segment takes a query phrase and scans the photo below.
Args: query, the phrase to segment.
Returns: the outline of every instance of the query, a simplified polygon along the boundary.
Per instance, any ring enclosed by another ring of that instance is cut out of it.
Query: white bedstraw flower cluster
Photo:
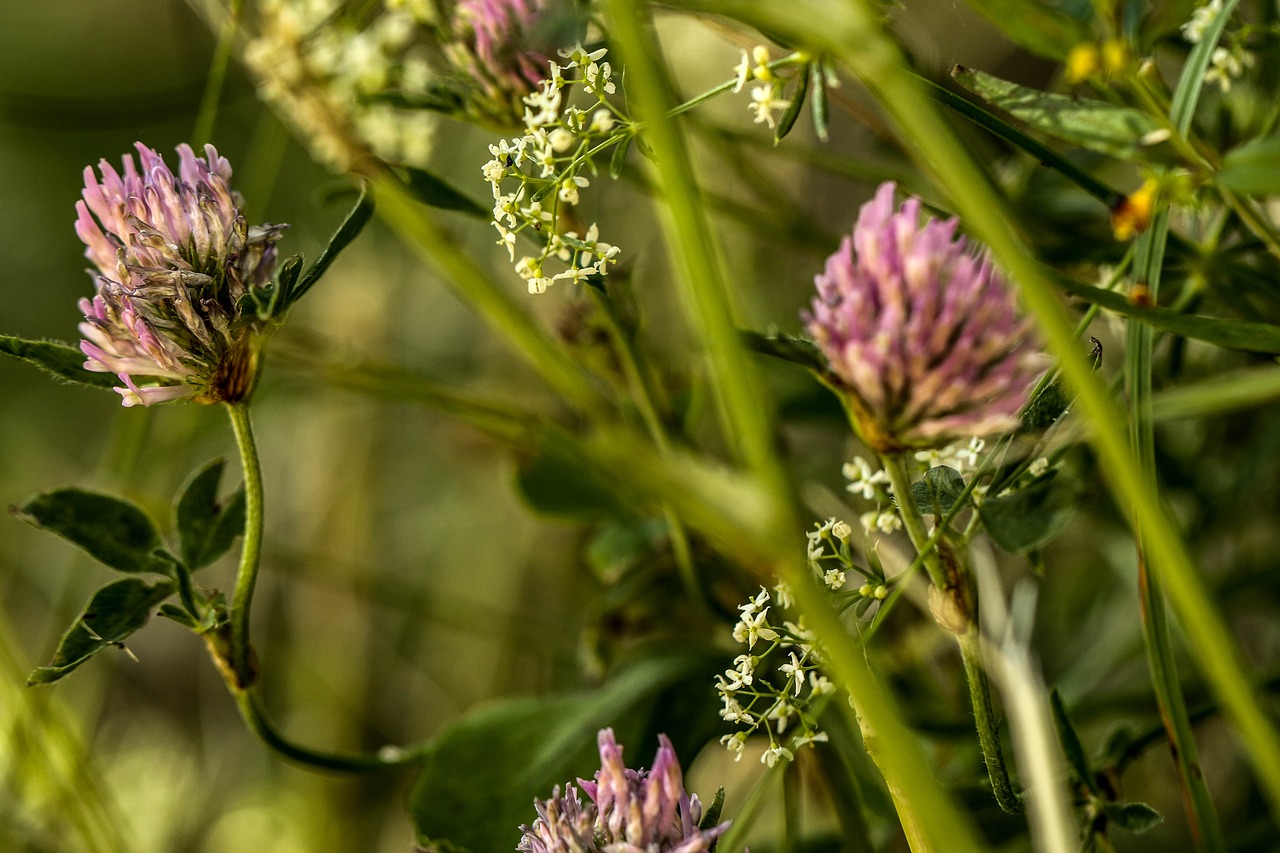
[[[1190,19],[1181,26],[1181,31],[1185,40],[1192,44],[1198,44],[1203,38],[1208,28],[1222,12],[1223,8],[1222,0],[1210,0],[1210,2],[1195,9]]]
[[[749,55],[744,49],[740,63],[734,68],[736,82],[732,92],[739,93],[751,79],[760,82],[751,88],[751,103],[747,106],[754,114],[754,123],[764,123],[771,129],[776,127],[775,112],[782,113],[790,105],[790,101],[783,97],[786,80],[775,72],[770,66],[770,53],[764,45],[756,45]]]
[[[1204,77],[1206,83],[1216,83],[1224,93],[1229,91],[1234,80],[1240,78],[1246,69],[1252,67],[1256,61],[1254,55],[1246,49],[1239,39],[1231,39],[1229,44],[1215,48],[1211,56],[1210,65]]]
[[[869,534],[877,530],[887,534],[902,529],[903,524],[901,518],[894,508],[887,472],[882,469],[874,469],[863,457],[854,457],[852,461],[843,465],[842,470],[843,476],[850,481],[846,487],[848,492],[861,496],[864,500],[876,502],[876,509],[861,514],[859,520],[865,532]]]
[[[1216,83],[1224,93],[1229,91],[1234,80],[1240,78],[1246,69],[1254,65],[1255,57],[1245,46],[1239,33],[1226,33],[1211,55],[1210,66],[1205,75],[1205,84]],[[1208,29],[1223,12],[1223,0],[1209,0],[1211,1],[1195,9],[1190,19],[1181,26],[1183,37],[1188,43],[1197,44],[1203,41]]]
[[[319,160],[336,170],[345,171],[369,153],[388,161],[424,166],[430,154],[437,116],[428,110],[403,108],[375,97],[388,91],[424,91],[436,75],[428,61],[428,48],[418,43],[427,12],[420,4],[377,4],[372,16],[358,21],[345,13],[339,0],[265,0],[256,7],[257,26],[245,48],[245,62],[258,83],[259,93],[283,114]]]
[[[985,440],[976,437],[965,441],[958,441],[940,449],[930,449],[919,451],[914,454],[915,459],[929,468],[943,466],[952,468],[962,474],[979,468],[980,455],[985,447]]]
[[[580,194],[598,174],[597,158],[633,136],[632,122],[607,100],[617,89],[604,48],[589,52],[580,47],[559,52],[566,65],[551,61],[550,70],[539,89],[523,99],[525,134],[488,146],[492,157],[481,169],[493,192],[493,223],[518,275],[527,282],[529,293],[542,293],[556,281],[581,282],[595,275],[604,276],[617,260],[619,248],[598,239],[598,226],[592,222],[583,233],[565,226],[576,219],[571,210],[580,202]],[[518,238],[522,234],[540,245],[536,255],[519,255]],[[575,86],[581,89],[590,105],[584,107],[568,105]]]
[[[759,758],[769,766],[793,758],[795,749],[827,740],[827,734],[818,728],[819,700],[835,691],[834,686],[823,672],[821,653],[815,648],[813,636],[800,619],[794,622],[779,614],[795,605],[788,585],[780,583],[771,590],[762,587],[756,595],[738,608],[741,614],[733,630],[733,639],[746,649],[734,659],[734,666],[717,677],[717,688],[723,704],[721,717],[738,728],[720,740],[740,760],[752,735],[768,736],[768,745]],[[852,605],[859,616],[866,614],[872,604],[887,597],[888,589],[876,570],[855,566],[849,550],[850,524],[833,518],[816,525],[807,535],[806,555],[816,577],[824,583],[841,609]],[[849,572],[857,573],[864,581],[857,591],[847,589]]]

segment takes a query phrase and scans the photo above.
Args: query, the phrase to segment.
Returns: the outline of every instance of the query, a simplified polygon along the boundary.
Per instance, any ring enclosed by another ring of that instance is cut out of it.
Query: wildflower
[[[850,463],[846,463],[842,468],[842,474],[850,481],[846,488],[849,492],[860,495],[867,500],[875,499],[877,493],[876,486],[888,484],[888,473],[881,469],[873,472],[869,463],[861,457],[855,457]]]
[[[1066,57],[1064,75],[1068,83],[1078,84],[1096,75],[1101,67],[1101,56],[1097,46],[1091,43],[1080,43],[1071,48]]]
[[[972,252],[966,238],[956,236],[957,220],[919,222],[920,201],[911,198],[895,213],[893,183],[885,183],[862,209],[855,227],[815,280],[818,293],[805,317],[809,332],[825,354],[848,397],[849,407],[864,441],[878,453],[943,446],[956,438],[987,435],[1014,429],[1040,369],[1040,355],[1032,340],[1030,324],[1018,314],[1014,294],[986,256]]]
[[[787,761],[792,760],[793,754],[790,750],[780,746],[775,745],[764,752],[761,757],[761,761],[769,768],[774,767],[780,759]]]
[[[703,807],[697,796],[685,792],[681,769],[669,739],[663,734],[650,771],[627,769],[611,728],[600,731],[598,741],[602,767],[590,782],[579,778],[578,785],[590,800],[584,805],[572,783],[565,786],[563,795],[557,788],[550,800],[534,802],[539,817],[534,824],[521,826],[522,837],[516,849],[522,853],[559,853],[564,850],[585,853],[625,853],[632,850],[647,853],[708,853],[730,824],[726,823],[704,830],[699,827]]]
[[[80,325],[87,370],[118,374],[123,386],[116,389],[126,407],[189,398],[205,402],[239,402],[251,392],[256,375],[262,323],[252,311],[244,312],[241,298],[271,281],[277,259],[274,245],[285,225],[247,226],[241,212],[242,200],[230,187],[231,165],[209,144],[202,159],[185,144],[178,147],[180,166],[176,176],[157,153],[139,142],[137,164],[129,154],[122,159],[123,175],[104,160],[99,163],[100,178],[87,166],[82,200],[77,203],[76,229],[97,272],[96,296],[79,301],[86,320]]]
[[[1159,182],[1154,178],[1147,178],[1139,188],[1119,202],[1112,212],[1111,219],[1114,234],[1117,240],[1127,241],[1143,231],[1149,226],[1154,210],[1155,203],[1160,187]]]
[[[776,86],[772,84],[764,84],[754,88],[752,92],[752,103],[747,106],[755,113],[754,123],[766,123],[769,128],[776,128],[776,121],[773,114],[775,110],[783,112],[790,104],[789,100],[778,97],[779,93]]]
[[[1210,2],[1194,10],[1191,19],[1181,25],[1181,29],[1184,39],[1191,44],[1199,43],[1203,38],[1208,28],[1222,11],[1222,0],[1210,0]]]
[[[1229,92],[1233,80],[1241,77],[1245,69],[1253,66],[1255,62],[1253,54],[1246,50],[1238,41],[1228,46],[1215,48],[1211,56],[1210,67],[1205,75],[1205,83],[1217,83],[1223,92]]]

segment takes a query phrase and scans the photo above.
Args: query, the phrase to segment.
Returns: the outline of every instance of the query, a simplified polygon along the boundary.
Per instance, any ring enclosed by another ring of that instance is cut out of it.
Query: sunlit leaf
[[[1137,159],[1145,162],[1168,161],[1171,155],[1167,143],[1144,145],[1143,138],[1162,127],[1146,114],[1131,108],[1096,100],[1049,93],[1012,83],[981,71],[957,66],[952,72],[953,78],[964,87],[1033,128],[1054,138],[1097,152],[1124,159]]]

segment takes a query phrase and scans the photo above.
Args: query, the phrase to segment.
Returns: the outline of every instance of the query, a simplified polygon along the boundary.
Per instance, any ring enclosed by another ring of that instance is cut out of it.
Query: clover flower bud
[[[573,785],[566,785],[562,795],[558,787],[550,800],[534,802],[539,817],[533,824],[520,827],[523,834],[516,850],[522,853],[558,853],[571,850],[583,853],[605,853],[609,851],[645,851],[649,853],[708,853],[729,823],[704,830],[699,827],[703,807],[696,795],[689,795],[684,789],[681,769],[670,741],[663,734],[651,769],[638,771],[626,768],[611,728],[599,732],[598,743],[602,766],[591,781],[579,779],[577,784],[590,800],[584,805]]]
[[[126,154],[120,172],[104,160],[99,165],[99,176],[88,166],[75,227],[95,268],[97,295],[79,302],[86,319],[80,325],[86,370],[117,373],[123,386],[116,389],[126,407],[190,398],[205,402],[236,402],[248,396],[256,377],[261,323],[251,309],[242,310],[242,297],[270,282],[278,258],[274,245],[286,225],[246,226],[240,196],[230,188],[231,165],[209,144],[200,158],[185,144],[178,147],[179,169],[176,175],[155,151],[138,142],[138,161]]]
[[[847,406],[864,441],[879,454],[943,446],[956,439],[995,434],[1014,429],[1034,383],[1043,369],[1043,356],[1033,339],[1030,323],[1019,315],[1013,292],[985,254],[974,253],[965,237],[956,236],[957,220],[920,222],[920,201],[913,198],[894,211],[894,184],[885,183],[862,209],[852,233],[827,260],[824,272],[814,278],[818,293],[804,317],[809,332],[824,353],[846,397]]]

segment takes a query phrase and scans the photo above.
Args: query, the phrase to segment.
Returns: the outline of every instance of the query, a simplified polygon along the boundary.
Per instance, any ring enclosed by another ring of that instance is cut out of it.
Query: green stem
[[[231,608],[229,613],[231,636],[231,666],[240,689],[253,685],[256,679],[250,640],[250,610],[260,562],[264,521],[262,472],[247,403],[243,401],[227,406],[241,460],[245,483],[245,526],[240,561],[234,585]]]
[[[227,16],[223,19],[214,56],[212,60],[191,140],[197,145],[202,145],[210,141],[215,123],[227,71],[229,67],[241,8],[243,0],[231,0]]]
[[[553,387],[567,400],[584,408],[598,408],[602,402],[599,389],[591,376],[545,333],[514,300],[506,289],[477,267],[468,254],[438,221],[429,209],[412,198],[398,180],[386,174],[374,176],[373,185],[379,213],[391,227],[416,247],[430,264],[444,274],[445,281],[513,348]]]
[[[1138,580],[1144,641],[1154,693],[1164,722],[1190,828],[1197,849],[1219,853],[1225,849],[1220,823],[1201,769],[1195,739],[1180,684],[1160,577],[1148,570],[1148,554],[1141,531],[1137,537],[1138,559]],[[1129,321],[1126,340],[1130,433],[1133,450],[1142,477],[1149,483],[1151,494],[1158,494],[1155,455],[1154,420],[1152,414],[1153,341],[1154,331],[1148,323]],[[1158,297],[1169,226],[1168,208],[1158,210],[1149,231],[1138,241],[1135,278],[1145,283],[1154,299]]]
[[[230,691],[247,726],[271,751],[298,764],[321,770],[352,772],[393,767],[419,760],[427,747],[421,746],[406,749],[393,747],[374,753],[340,754],[317,750],[294,743],[275,727],[265,715],[258,691],[258,679],[250,639],[250,616],[252,599],[260,564],[264,522],[262,472],[246,401],[227,405],[241,458],[245,479],[245,526],[240,563],[235,582],[229,616],[231,637],[230,671],[224,670]]]
[[[968,626],[955,634],[961,655],[979,742],[996,801],[1003,810],[1009,813],[1020,813],[1023,808],[1009,776],[1000,742],[998,724],[992,702],[988,677],[983,663],[977,613],[976,588],[961,561],[955,561],[955,575],[949,574],[938,553],[935,540],[931,539],[912,496],[910,480],[902,454],[886,454],[882,459],[904,526],[938,593],[955,601]]]
[[[411,748],[388,747],[373,753],[333,753],[314,749],[294,743],[283,734],[266,716],[256,687],[233,691],[236,704],[249,729],[273,752],[283,758],[308,768],[336,772],[361,772],[393,768],[420,761],[428,748],[424,745]]]

